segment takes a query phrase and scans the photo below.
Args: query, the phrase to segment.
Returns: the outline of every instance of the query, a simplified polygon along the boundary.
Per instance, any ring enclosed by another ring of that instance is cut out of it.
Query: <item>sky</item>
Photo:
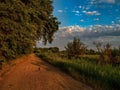
[[[56,16],[61,23],[59,28],[58,32],[56,32],[54,36],[54,40],[52,44],[47,44],[46,47],[50,47],[55,46],[59,47],[60,49],[64,49],[65,45],[66,47],[67,42],[71,41],[75,36],[79,37],[83,43],[84,43],[90,48],[96,48],[93,46],[93,42],[95,41],[99,41],[105,43],[109,43],[115,47],[120,45],[120,6],[120,0],[53,0],[54,4],[53,2],[54,10],[53,15]],[[42,44],[38,43],[39,46]]]
[[[81,25],[79,26],[85,27],[89,27],[91,25],[101,24],[102,25],[110,25],[114,23],[119,23],[120,21],[119,22],[120,16],[120,0],[54,0],[54,15],[58,18],[61,23],[60,27],[66,26]]]

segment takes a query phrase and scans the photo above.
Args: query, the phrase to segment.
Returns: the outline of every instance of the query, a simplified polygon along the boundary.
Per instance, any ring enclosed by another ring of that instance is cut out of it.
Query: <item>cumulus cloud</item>
[[[60,28],[60,30],[56,33],[58,33],[57,36],[59,39],[62,38],[61,40],[63,40],[64,38],[65,41],[62,47],[63,49],[64,44],[65,46],[67,42],[73,39],[73,37],[77,36],[78,37],[86,44],[91,47],[92,47],[92,42],[95,41],[99,41],[106,40],[106,41],[103,42],[107,42],[107,40],[108,38],[108,41],[115,45],[118,45],[115,43],[119,42],[117,43],[120,44],[120,41],[118,42],[119,39],[117,38],[120,38],[120,25],[118,24],[114,25],[103,25],[105,26],[101,25],[92,25],[88,28],[86,28],[78,26],[72,26]],[[112,38],[114,37],[115,39]]]
[[[120,45],[120,24],[108,25],[101,25],[97,24],[99,25],[91,25],[91,26],[87,28],[78,26],[79,25],[64,27],[59,28],[58,32],[54,34],[56,35],[54,36],[55,38],[52,44],[50,45],[49,43],[46,47],[56,46],[60,48],[62,51],[68,42],[69,41],[73,40],[73,36],[74,37],[76,36],[80,38],[82,42],[83,42],[88,46],[90,47],[88,48],[94,48],[93,43],[92,45],[93,41],[103,41],[103,43],[109,42],[110,43],[114,46],[116,46]]]
[[[73,26],[71,26],[59,28],[61,29],[57,32],[64,32],[64,34],[77,32],[83,32],[86,28],[81,27],[77,25]]]
[[[86,28],[78,26],[72,26],[60,28],[60,30],[58,32],[57,36],[59,36],[59,38],[62,37],[60,38],[65,37],[70,37],[79,36],[81,38],[92,38],[106,36],[120,36],[120,25],[118,24],[114,25],[107,25],[101,26],[103,25],[97,25],[91,26],[88,28]]]
[[[97,11],[83,11],[83,13],[85,13],[87,15],[102,15]]]

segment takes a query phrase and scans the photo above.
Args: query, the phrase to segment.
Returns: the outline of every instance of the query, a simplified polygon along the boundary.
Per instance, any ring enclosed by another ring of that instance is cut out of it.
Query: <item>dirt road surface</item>
[[[43,61],[33,54],[32,54],[25,58],[24,62],[22,62],[13,66],[1,79],[0,82],[0,90],[94,90],[91,87],[73,79],[73,78],[62,72],[58,69],[50,65]]]

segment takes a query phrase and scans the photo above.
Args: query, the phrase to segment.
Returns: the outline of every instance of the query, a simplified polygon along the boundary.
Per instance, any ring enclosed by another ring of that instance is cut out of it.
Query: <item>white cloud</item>
[[[71,11],[76,13],[77,13],[77,14],[81,12],[79,11]]]
[[[62,13],[64,11],[62,10],[58,10],[59,13]]]
[[[116,22],[112,21],[111,23],[114,24]]]
[[[78,16],[82,16],[82,14],[75,13],[77,14],[74,15]]]
[[[55,33],[55,38],[52,44],[51,45],[49,44],[46,45],[47,47],[56,46],[60,48],[62,51],[67,44],[68,42],[69,41],[73,40],[73,37],[78,36],[84,44],[85,44],[90,48],[95,48],[92,43],[95,41],[103,41],[103,43],[105,43],[109,42],[113,45],[111,46],[116,46],[120,45],[120,24],[108,25],[101,25],[97,24],[99,25],[91,25],[90,27],[86,28],[76,25],[76,26],[61,27],[58,31],[58,32]],[[41,44],[37,44],[37,46],[41,46],[39,47],[43,46]]]
[[[78,8],[82,8],[82,6],[78,6]]]
[[[63,34],[69,33],[78,32],[82,32],[86,30],[86,28],[81,27],[77,25],[73,26],[64,27],[60,28],[60,31],[64,31],[65,33]]]
[[[85,13],[87,15],[102,15],[97,11],[83,11],[83,13]]]
[[[82,20],[81,18],[80,22],[84,22],[83,18]]]
[[[88,11],[83,11],[83,13],[86,13]]]
[[[84,8],[87,10],[88,10],[91,8],[89,7]]]
[[[99,21],[99,18],[95,18],[94,21]]]

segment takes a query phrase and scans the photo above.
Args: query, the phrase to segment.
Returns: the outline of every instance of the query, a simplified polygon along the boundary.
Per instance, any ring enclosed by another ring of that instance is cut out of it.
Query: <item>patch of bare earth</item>
[[[69,76],[62,72],[58,69],[52,66],[41,60],[36,56],[33,54],[32,54],[25,58],[24,57],[24,62],[19,63],[15,65],[1,78],[0,83],[0,90],[92,90],[92,88],[80,82],[75,80]]]

